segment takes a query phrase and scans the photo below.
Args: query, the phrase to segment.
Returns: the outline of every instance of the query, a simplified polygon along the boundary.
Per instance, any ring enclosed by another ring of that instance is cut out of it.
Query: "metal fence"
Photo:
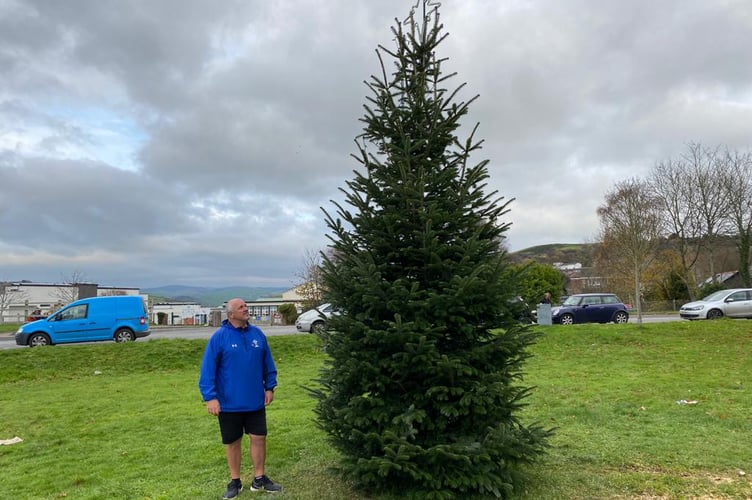
[[[657,313],[666,312],[677,312],[683,304],[689,302],[689,300],[674,300],[670,301],[642,301],[642,312],[653,312]],[[633,303],[633,310],[635,306]]]

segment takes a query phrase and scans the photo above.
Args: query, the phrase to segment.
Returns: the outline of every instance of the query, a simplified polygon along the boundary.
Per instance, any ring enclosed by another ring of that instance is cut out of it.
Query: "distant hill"
[[[593,264],[593,252],[595,248],[596,244],[548,244],[531,247],[510,253],[510,258],[513,262],[518,263],[529,261],[534,261],[541,264],[548,264],[561,263],[566,264],[581,263],[583,267],[591,267]]]
[[[229,299],[239,297],[248,300],[257,300],[258,298],[279,295],[291,287],[270,287],[205,287],[171,285],[142,289],[141,293],[148,294],[158,301],[196,302],[204,306],[220,306]],[[542,264],[549,264],[560,263],[569,264],[580,263],[584,267],[591,267],[593,263],[593,256],[594,244],[547,244],[527,248],[509,254],[511,262],[518,263],[532,261]]]
[[[219,306],[226,301],[235,297],[239,297],[251,301],[263,297],[279,295],[290,287],[245,287],[241,286],[231,287],[198,287],[190,286],[170,285],[158,287],[141,289],[141,293],[148,294],[154,297],[171,301],[184,302],[196,302],[204,306]]]
[[[280,295],[291,287],[245,287],[241,286],[229,287],[206,287],[170,285],[143,289],[141,293],[148,294],[157,301],[196,302],[206,307],[220,306],[229,299],[239,297],[250,301],[265,297]],[[563,263],[568,264],[580,263],[584,267],[592,267],[594,244],[547,244],[527,248],[509,254],[511,262],[518,263],[533,261],[543,264]]]

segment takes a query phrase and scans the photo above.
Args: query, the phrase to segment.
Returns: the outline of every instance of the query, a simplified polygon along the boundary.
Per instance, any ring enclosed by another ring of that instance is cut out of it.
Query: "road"
[[[171,338],[200,339],[208,339],[217,328],[215,327],[158,327],[153,329],[151,335],[143,339],[138,339],[138,341]],[[272,336],[298,334],[294,325],[282,326],[269,326],[261,325],[260,327],[267,336]]]
[[[152,332],[149,336],[138,340],[138,342],[148,341],[158,339],[182,338],[187,339],[208,339],[216,329],[215,327],[192,327],[183,326],[179,327],[153,327]],[[298,334],[294,325],[287,326],[260,326],[267,336],[272,336]],[[643,316],[643,323],[654,323],[674,321],[679,321],[680,317],[676,314],[654,315],[649,315]],[[0,350],[22,348],[26,347],[16,345],[12,334],[0,334]],[[628,322],[636,324],[637,320],[633,315]]]
[[[147,337],[139,339],[136,342],[151,341],[149,340],[178,338],[191,339],[208,339],[216,329],[216,327],[194,327],[183,326],[179,327],[152,327],[152,333]],[[267,336],[271,336],[299,334],[293,324],[288,326],[260,326]],[[13,335],[0,334],[0,350],[20,348],[25,348],[25,346],[16,346]]]
[[[643,315],[642,319],[643,323],[658,323],[676,321],[682,321],[677,312],[672,314],[653,314]],[[636,324],[637,322],[637,317],[630,314],[629,323]]]

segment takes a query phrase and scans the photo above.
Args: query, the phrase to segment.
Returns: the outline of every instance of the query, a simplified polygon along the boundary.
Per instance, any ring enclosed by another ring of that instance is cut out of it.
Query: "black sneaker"
[[[233,499],[237,497],[243,488],[242,482],[238,479],[239,480],[231,480],[227,486],[227,490],[224,494],[223,498],[224,500]]]
[[[251,485],[251,491],[265,491],[270,493],[281,492],[282,490],[282,486],[274,482],[269,478],[265,474],[259,478],[254,478]]]

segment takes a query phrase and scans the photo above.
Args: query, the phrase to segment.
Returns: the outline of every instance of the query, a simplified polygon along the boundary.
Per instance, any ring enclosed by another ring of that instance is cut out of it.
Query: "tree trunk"
[[[742,233],[739,237],[739,271],[744,287],[752,287],[752,280],[750,276],[750,247],[752,244],[752,235],[749,233]]]
[[[640,266],[638,262],[635,262],[634,267],[635,299],[636,303],[637,315],[637,320],[638,326],[642,327],[642,308],[641,304],[640,283]]]

